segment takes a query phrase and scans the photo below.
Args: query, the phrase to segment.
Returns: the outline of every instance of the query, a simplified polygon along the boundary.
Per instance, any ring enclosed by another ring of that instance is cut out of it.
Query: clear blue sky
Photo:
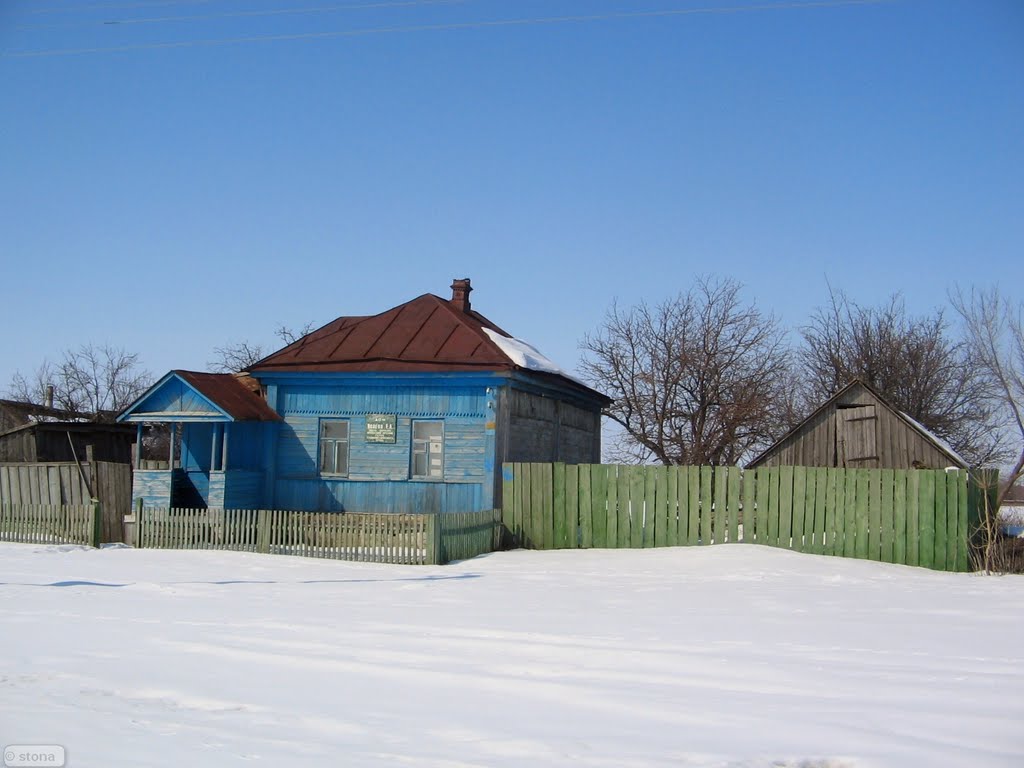
[[[154,376],[173,368],[204,369],[214,346],[242,339],[272,345],[275,325],[322,324],[341,314],[373,314],[428,291],[446,296],[452,277],[472,277],[474,307],[570,369],[577,363],[579,338],[597,326],[610,302],[657,301],[688,287],[696,273],[732,276],[747,284],[747,296],[795,327],[827,298],[826,280],[866,304],[901,290],[914,311],[943,305],[950,285],[999,282],[1015,300],[1024,292],[1024,5],[1020,0],[904,0],[857,4],[719,0],[468,0],[442,3],[375,0],[0,0],[0,257],[3,262],[1,392],[16,369],[28,374],[44,359],[83,342],[110,343],[138,352]]]

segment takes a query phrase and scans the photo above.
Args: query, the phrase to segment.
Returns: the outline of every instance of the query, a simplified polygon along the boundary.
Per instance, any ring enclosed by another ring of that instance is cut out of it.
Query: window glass
[[[442,479],[444,475],[443,456],[443,422],[435,421],[414,421],[413,425],[412,458],[412,477],[419,478]]]
[[[320,473],[325,474],[347,476],[349,459],[349,422],[342,420],[323,420],[320,426]]]

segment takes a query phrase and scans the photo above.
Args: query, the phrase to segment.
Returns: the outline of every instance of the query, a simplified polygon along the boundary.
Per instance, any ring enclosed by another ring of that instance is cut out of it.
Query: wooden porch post
[[[170,442],[168,464],[168,470],[173,471],[175,458],[175,445],[177,433],[177,424],[172,422],[170,424]]]
[[[211,458],[210,467],[211,471],[223,470],[223,464],[217,460],[222,458],[222,454],[219,454],[219,449],[222,438],[223,425],[219,423],[213,424],[211,448]]]

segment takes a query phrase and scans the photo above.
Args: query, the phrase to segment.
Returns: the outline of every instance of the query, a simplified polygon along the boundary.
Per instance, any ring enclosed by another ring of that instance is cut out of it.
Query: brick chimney
[[[457,309],[463,312],[467,312],[471,309],[471,305],[469,295],[472,290],[469,278],[463,278],[454,280],[451,286],[452,290],[452,296],[450,303]]]

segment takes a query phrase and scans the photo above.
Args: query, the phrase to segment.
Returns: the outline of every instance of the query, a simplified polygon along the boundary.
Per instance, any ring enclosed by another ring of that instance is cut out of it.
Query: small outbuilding
[[[860,379],[851,382],[819,407],[810,416],[748,464],[749,468],[786,465],[792,466],[902,469],[955,467],[968,469],[968,464],[946,443],[908,415],[898,410],[879,393]]]
[[[163,461],[145,461],[135,473],[134,496],[148,505],[371,512],[469,512],[493,508],[501,488],[502,461],[557,461],[587,463],[600,461],[600,415],[610,399],[570,376],[530,345],[512,336],[471,307],[469,279],[454,280],[450,300],[429,293],[373,316],[342,316],[251,366],[242,376],[173,370],[121,414],[119,421],[138,424],[141,445],[143,423],[165,424],[175,436]]]
[[[0,433],[0,462],[65,462],[91,460],[127,464],[131,463],[133,443],[136,438],[135,430],[128,425],[72,421],[56,421],[31,423]]]

